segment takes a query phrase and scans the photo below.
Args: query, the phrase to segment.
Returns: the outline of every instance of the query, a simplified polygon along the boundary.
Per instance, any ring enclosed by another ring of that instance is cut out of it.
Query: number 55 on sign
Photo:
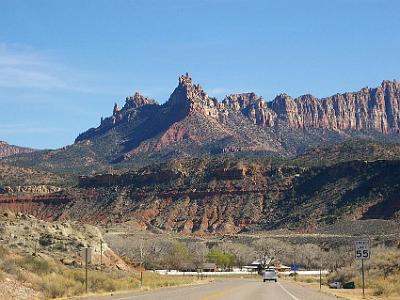
[[[361,240],[359,241],[355,241],[355,259],[360,260],[370,259],[370,241],[368,240]]]

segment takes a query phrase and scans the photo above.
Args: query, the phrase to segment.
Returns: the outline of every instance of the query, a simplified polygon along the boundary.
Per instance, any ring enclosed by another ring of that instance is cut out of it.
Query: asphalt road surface
[[[337,299],[336,297],[323,294],[316,290],[309,288],[290,282],[283,281],[263,283],[262,280],[250,279],[218,279],[214,282],[209,284],[181,287],[161,289],[149,292],[137,293],[113,296],[106,296],[86,298],[92,300],[170,300],[330,300]]]

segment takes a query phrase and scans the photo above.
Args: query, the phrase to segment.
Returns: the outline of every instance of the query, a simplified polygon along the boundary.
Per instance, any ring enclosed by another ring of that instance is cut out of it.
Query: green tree
[[[182,270],[187,270],[192,264],[192,260],[193,258],[188,248],[185,244],[177,242],[171,244],[167,252],[166,263],[167,266],[174,269],[184,271]]]
[[[223,269],[228,269],[232,267],[234,265],[235,261],[235,255],[231,253],[225,252],[217,249],[213,249],[208,253],[207,257],[210,262],[214,262],[217,266]]]

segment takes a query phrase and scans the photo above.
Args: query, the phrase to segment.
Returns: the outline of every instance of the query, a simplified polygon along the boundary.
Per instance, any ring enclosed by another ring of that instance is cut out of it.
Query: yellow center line
[[[223,290],[215,292],[204,297],[199,300],[213,300],[218,299],[218,298],[226,295],[232,292],[236,288],[228,288]]]

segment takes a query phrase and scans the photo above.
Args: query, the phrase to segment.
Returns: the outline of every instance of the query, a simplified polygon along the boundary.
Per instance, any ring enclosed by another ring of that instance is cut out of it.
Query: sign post
[[[103,263],[102,261],[103,255],[103,251],[102,246],[103,242],[104,241],[100,240],[100,271],[102,271],[102,267]]]
[[[294,263],[291,265],[291,269],[293,272],[294,280],[297,281],[297,272],[299,269],[299,265],[298,265]]]
[[[365,299],[365,285],[364,266],[364,260],[369,259],[370,259],[370,241],[368,240],[357,240],[359,241],[355,241],[355,259],[357,260],[361,260],[362,272],[362,283],[363,295],[363,299]]]
[[[85,288],[87,294],[88,292],[88,263],[92,261],[92,249],[87,247],[81,250],[81,257],[85,262]]]
[[[319,275],[319,282],[320,286],[319,287],[321,291],[322,287],[322,262],[320,265],[320,269],[319,272],[320,270]]]

